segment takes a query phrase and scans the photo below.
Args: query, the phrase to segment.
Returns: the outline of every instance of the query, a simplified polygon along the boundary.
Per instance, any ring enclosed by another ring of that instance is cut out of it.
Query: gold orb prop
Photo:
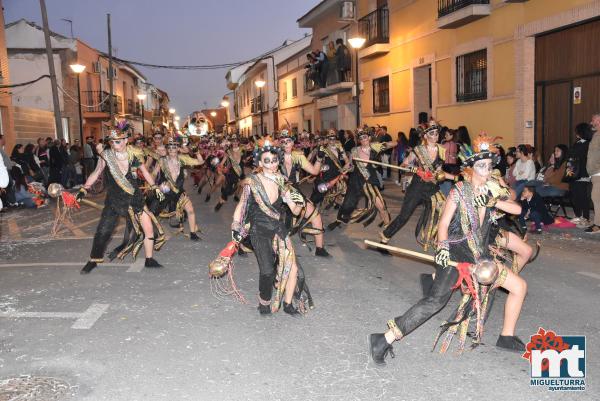
[[[490,285],[494,283],[497,278],[499,274],[499,270],[498,266],[494,261],[490,260],[485,260],[477,264],[475,268],[474,274],[478,282],[483,285]]]
[[[229,268],[229,265],[231,258],[223,257],[224,256],[219,256],[209,264],[209,276],[212,278],[219,278],[226,274]]]
[[[55,198],[59,197],[62,192],[64,191],[64,187],[61,184],[57,183],[51,183],[48,187],[48,188],[47,192],[50,197]]]

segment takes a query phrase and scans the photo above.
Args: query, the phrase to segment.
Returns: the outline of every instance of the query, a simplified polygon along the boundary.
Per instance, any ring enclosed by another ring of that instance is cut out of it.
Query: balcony
[[[339,77],[337,71],[328,71],[326,84],[322,86],[317,82],[317,78],[315,74],[312,70],[308,69],[304,75],[304,88],[305,94],[312,97],[319,98],[346,91],[351,91],[354,85],[354,81],[352,79],[352,70],[346,71],[343,77]]]
[[[491,15],[491,8],[489,0],[438,0],[438,13],[437,26],[441,29],[452,29],[460,27],[478,19]]]
[[[367,39],[363,48],[359,53],[359,58],[368,58],[386,54],[390,51],[389,36],[389,11],[387,7],[378,8],[378,9],[358,20],[360,36]]]
[[[104,91],[82,91],[81,95],[82,97],[82,102],[86,107],[83,108],[83,111],[87,113],[110,113],[109,93]],[[113,111],[116,115],[120,112],[122,105],[122,98],[119,96],[113,95]]]

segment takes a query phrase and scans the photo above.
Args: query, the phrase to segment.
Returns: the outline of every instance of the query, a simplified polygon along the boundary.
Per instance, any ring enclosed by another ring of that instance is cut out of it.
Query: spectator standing
[[[95,167],[94,156],[94,151],[95,145],[93,140],[94,138],[90,136],[86,137],[86,142],[83,146],[83,156],[82,154],[83,172],[84,176],[86,179],[93,171]]]
[[[404,160],[408,151],[408,139],[403,131],[398,132],[397,141],[398,145],[394,149],[394,156],[396,164],[400,166]],[[397,185],[401,185],[402,171],[398,169],[398,178],[395,183]]]
[[[385,143],[392,142],[392,137],[387,131],[387,126],[381,126],[379,132],[378,141],[381,143]],[[382,152],[381,161],[384,163],[390,164],[392,156],[393,147]],[[382,170],[383,179],[387,179],[391,178],[391,169],[392,168],[388,167]]]
[[[345,139],[343,143],[343,145],[345,152],[349,153],[356,145],[353,132],[349,130],[345,130]]]
[[[515,153],[515,148],[510,148],[506,156],[506,160],[507,168],[505,176],[505,180],[507,184],[513,189],[516,183],[516,178],[514,173],[516,160],[517,160]]]
[[[587,123],[579,123],[575,129],[575,137],[576,141],[571,148],[567,162],[564,180],[568,182],[571,195],[571,199],[575,216],[571,221],[580,228],[585,228],[589,226],[591,195],[590,191],[591,181],[586,167],[587,163],[587,157],[590,141],[593,135],[591,125]]]
[[[43,178],[44,184],[47,184],[49,175],[49,158],[48,141],[44,141],[44,138],[39,138],[37,142],[37,147],[34,154],[37,159],[37,163],[40,167]]]
[[[600,233],[600,113],[596,113],[592,118],[591,126],[593,127],[594,133],[589,145],[586,168],[591,177],[592,187],[592,193],[591,197],[594,205],[594,223],[584,231],[594,234]]]
[[[466,127],[467,126],[459,126],[457,130],[457,136],[456,140],[458,144],[464,144],[470,146],[471,146],[471,141],[469,133]]]
[[[515,190],[516,196],[519,200],[522,191],[528,181],[534,180],[536,176],[536,170],[534,162],[531,159],[528,147],[522,144],[517,147],[515,154],[517,158],[513,172],[516,180],[515,184],[513,188]]]
[[[9,175],[3,159],[4,158],[0,157],[0,195],[8,185],[9,183]],[[3,206],[2,199],[0,196],[0,210],[2,210]]]
[[[351,62],[351,58],[349,50],[340,37],[336,41],[336,45],[337,47],[335,53],[336,66],[338,77],[339,82],[344,82],[346,78],[347,73],[350,69]]]
[[[24,157],[27,161],[33,180],[43,182],[43,175],[41,171],[40,167],[36,160],[34,153],[35,147],[32,143],[28,143],[24,149]]]
[[[61,141],[57,140],[53,142],[52,141],[48,151],[49,157],[49,171],[48,184],[53,183],[61,183],[63,164],[63,158],[60,151],[60,142]]]
[[[313,52],[316,64],[316,69],[318,73],[318,83],[321,88],[325,88],[327,84],[327,79],[328,69],[329,63],[326,54],[320,50],[316,50]]]
[[[443,136],[441,144],[446,149],[445,156],[445,160],[443,168],[446,172],[453,174],[457,174],[459,171],[458,161],[457,159],[458,145],[455,139],[455,132],[451,130],[444,126],[441,131]]]
[[[24,152],[24,148],[22,144],[16,144],[13,149],[11,153],[11,160],[17,165],[18,165],[22,173],[26,176],[31,176],[29,165],[26,159]]]

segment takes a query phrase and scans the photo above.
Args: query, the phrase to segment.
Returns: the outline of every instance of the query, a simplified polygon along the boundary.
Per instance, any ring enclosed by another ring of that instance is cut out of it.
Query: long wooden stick
[[[431,262],[435,262],[435,258],[434,256],[402,248],[392,246],[372,241],[368,240],[364,240],[364,243],[369,246],[384,249],[407,256],[409,256],[417,259]],[[459,264],[453,261],[449,261],[447,265],[455,267]]]
[[[86,199],[83,199],[78,202],[81,203],[82,203],[92,207],[99,210],[103,210],[103,206],[97,203]]]
[[[386,163],[384,163],[376,161],[364,159],[354,157],[352,160],[355,161],[372,164],[395,169],[407,172],[414,172],[414,170],[409,168],[399,166]]]

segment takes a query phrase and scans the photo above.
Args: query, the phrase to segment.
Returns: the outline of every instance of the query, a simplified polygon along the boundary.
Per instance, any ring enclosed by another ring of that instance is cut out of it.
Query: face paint
[[[475,172],[479,175],[483,177],[486,177],[490,175],[493,170],[493,166],[490,160],[486,160],[482,161],[478,161],[474,164],[473,168]]]

